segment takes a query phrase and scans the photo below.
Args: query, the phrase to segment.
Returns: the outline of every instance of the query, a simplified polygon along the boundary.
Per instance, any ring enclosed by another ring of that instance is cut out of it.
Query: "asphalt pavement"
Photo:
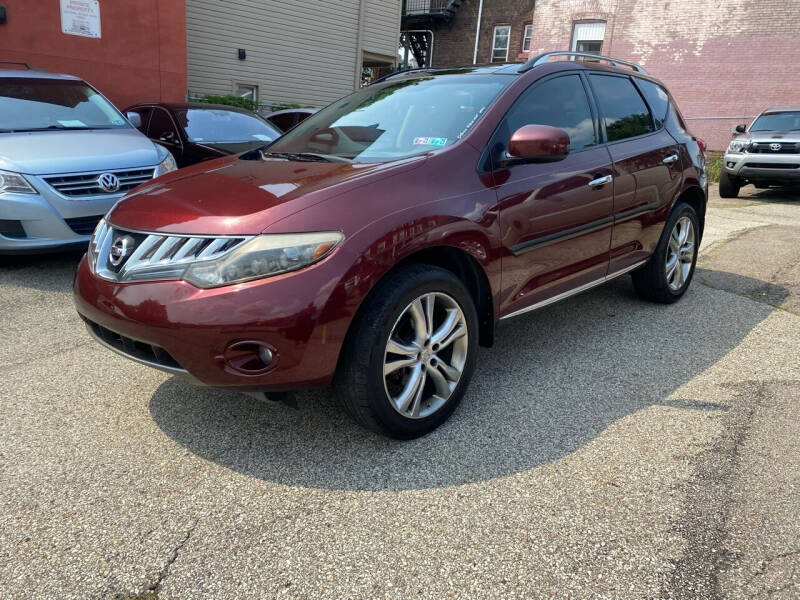
[[[118,357],[89,339],[74,311],[69,290],[77,255],[0,258],[0,598],[176,598],[800,598],[800,574],[800,203],[797,192],[746,188],[739,200],[722,200],[713,192],[698,272],[686,297],[672,307],[638,301],[627,277],[499,326],[496,348],[480,350],[478,371],[458,412],[438,431],[412,442],[393,442],[355,426],[326,391],[298,394],[298,408],[198,387]]]

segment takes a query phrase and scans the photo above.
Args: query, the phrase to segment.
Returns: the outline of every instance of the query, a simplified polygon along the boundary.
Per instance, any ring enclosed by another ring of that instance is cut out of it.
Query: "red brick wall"
[[[522,39],[525,23],[530,23],[535,0],[484,0],[477,60],[479,64],[490,63],[494,24],[511,25],[508,57],[509,63],[524,59],[522,48]],[[463,0],[451,25],[439,27],[434,33],[434,47],[433,66],[462,66],[472,64],[473,58],[479,0]]]
[[[100,0],[101,22],[101,39],[62,34],[59,0],[0,0],[7,8],[7,25],[0,25],[0,60],[26,62],[33,67],[80,76],[96,87],[121,109],[137,101],[183,101],[186,91],[186,57],[185,0]]]
[[[642,64],[650,74],[664,81],[676,99],[693,132],[708,142],[711,149],[723,150],[730,139],[730,128],[766,108],[800,104],[800,4],[795,0],[761,0],[757,2],[705,0],[667,0],[660,2],[649,0],[537,0],[535,9],[532,53],[570,49],[573,22],[582,19],[607,19],[603,53]]]

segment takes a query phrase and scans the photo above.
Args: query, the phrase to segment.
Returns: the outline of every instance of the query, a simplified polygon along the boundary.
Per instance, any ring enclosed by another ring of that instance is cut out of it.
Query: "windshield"
[[[268,152],[295,153],[310,153],[363,162],[375,162],[412,156],[451,145],[464,136],[477,122],[501,91],[513,81],[514,77],[473,74],[463,75],[442,74],[373,84],[342,99],[305,120],[270,147]]]
[[[228,143],[262,141],[269,142],[281,136],[280,132],[264,120],[257,116],[224,109],[209,109],[191,108],[187,110],[176,111],[176,116],[186,132],[187,137],[193,142],[206,143]]]
[[[787,111],[785,112],[773,113],[765,114],[757,118],[751,127],[749,131],[796,131],[800,130],[800,111]]]
[[[52,129],[98,129],[129,128],[130,126],[118,110],[99,94],[86,84],[80,81],[73,81],[21,78],[0,78],[0,132],[17,131],[32,131]]]

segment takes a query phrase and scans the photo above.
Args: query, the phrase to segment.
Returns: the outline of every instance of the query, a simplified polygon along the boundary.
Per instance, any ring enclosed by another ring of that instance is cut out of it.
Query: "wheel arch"
[[[671,210],[681,202],[685,202],[691,206],[695,211],[698,217],[699,231],[699,235],[698,244],[702,239],[705,219],[707,200],[706,194],[699,185],[691,185],[686,187],[679,193],[674,202]]]

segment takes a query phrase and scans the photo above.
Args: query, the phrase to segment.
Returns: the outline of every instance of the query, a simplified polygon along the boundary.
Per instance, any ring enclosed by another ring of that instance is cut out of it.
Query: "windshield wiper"
[[[286,159],[292,161],[323,162],[335,162],[350,163],[354,161],[340,156],[303,152],[298,153],[286,152],[263,152],[264,157],[269,156]]]
[[[8,133],[30,132],[34,132],[58,130],[77,130],[84,131],[89,130],[112,129],[114,127],[104,127],[74,126],[54,125],[50,125],[46,127],[17,129],[2,129],[1,132]]]

